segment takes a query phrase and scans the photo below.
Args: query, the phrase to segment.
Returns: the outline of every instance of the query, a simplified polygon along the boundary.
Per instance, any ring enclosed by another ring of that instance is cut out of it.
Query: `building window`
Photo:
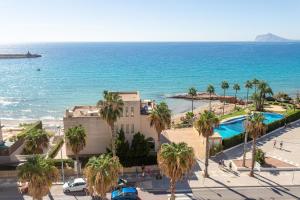
[[[131,133],[134,134],[134,124],[131,124]]]
[[[129,124],[126,124],[126,133],[129,134]]]
[[[126,107],[125,110],[125,116],[128,117],[128,107]]]
[[[131,117],[134,117],[134,107],[131,107]]]
[[[124,130],[124,124],[121,124],[121,128],[123,132]]]

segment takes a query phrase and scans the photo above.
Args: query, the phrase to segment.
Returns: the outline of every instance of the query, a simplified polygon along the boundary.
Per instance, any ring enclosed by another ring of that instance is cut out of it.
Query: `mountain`
[[[288,42],[293,41],[273,34],[271,33],[267,33],[269,34],[264,34],[256,36],[255,41],[258,42]]]

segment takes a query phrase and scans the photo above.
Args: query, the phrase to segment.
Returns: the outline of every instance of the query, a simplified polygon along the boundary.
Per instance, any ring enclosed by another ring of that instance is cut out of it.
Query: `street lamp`
[[[65,181],[64,174],[64,167],[62,155],[62,151],[63,145],[60,149],[61,159],[61,165],[62,177],[63,183],[65,182],[64,179]],[[57,126],[57,129],[60,137],[61,131],[61,127],[59,126]]]

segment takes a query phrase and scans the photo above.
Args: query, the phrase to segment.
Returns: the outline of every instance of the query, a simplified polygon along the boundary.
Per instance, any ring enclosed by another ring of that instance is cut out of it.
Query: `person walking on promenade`
[[[280,150],[282,150],[283,142],[282,140],[280,143]]]
[[[274,140],[273,147],[274,148],[276,148],[276,140]]]

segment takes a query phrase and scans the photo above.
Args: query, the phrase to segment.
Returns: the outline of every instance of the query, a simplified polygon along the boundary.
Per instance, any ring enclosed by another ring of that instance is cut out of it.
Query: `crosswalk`
[[[178,193],[175,195],[175,199],[178,200],[195,200],[195,198],[193,198],[193,193]],[[168,200],[169,198],[170,200],[171,194],[166,195],[168,196]]]

